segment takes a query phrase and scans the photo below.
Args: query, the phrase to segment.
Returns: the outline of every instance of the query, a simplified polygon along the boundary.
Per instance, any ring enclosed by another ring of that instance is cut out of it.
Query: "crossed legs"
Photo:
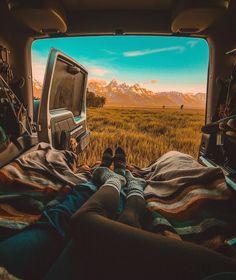
[[[106,167],[110,167],[113,161],[114,163],[114,172],[126,178],[126,191],[127,195],[125,207],[123,211],[118,219],[119,222],[132,226],[139,228],[141,228],[143,223],[143,219],[146,212],[146,203],[144,197],[143,191],[146,185],[145,180],[139,178],[135,178],[130,171],[126,170],[126,156],[124,151],[120,146],[115,150],[115,154],[113,158],[113,156],[111,148],[107,148],[102,155],[102,159],[101,166]],[[100,173],[95,175],[95,182],[99,180]]]
[[[71,220],[71,226],[73,235],[75,240],[78,245],[77,256],[80,261],[84,279],[143,279],[154,276],[159,279],[201,279],[211,274],[226,271],[236,271],[236,263],[230,259],[209,249],[186,242],[171,239],[155,234],[140,229],[140,219],[143,213],[140,207],[144,207],[144,201],[138,189],[130,191],[133,195],[129,197],[129,190],[126,209],[116,222],[115,219],[115,213],[119,203],[121,189],[125,184],[124,178],[116,174],[103,166],[103,170],[95,169],[94,176],[99,173],[101,187],[73,216]]]

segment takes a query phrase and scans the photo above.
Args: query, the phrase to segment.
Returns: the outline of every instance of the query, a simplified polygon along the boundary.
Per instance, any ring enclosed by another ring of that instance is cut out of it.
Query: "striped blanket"
[[[86,174],[76,169],[76,155],[69,151],[59,151],[55,149],[50,145],[46,143],[41,143],[36,146],[6,166],[0,169],[0,226],[13,229],[22,229],[40,218],[41,213],[52,199],[58,198],[62,200],[71,188],[77,184],[88,181],[85,175]]]
[[[145,190],[145,195],[147,206],[152,217],[148,230],[176,239],[190,241],[216,250],[225,253],[225,240],[236,236],[236,200],[235,193],[227,186],[221,168],[203,167],[190,156],[176,152],[169,152],[146,168],[130,167],[132,174],[145,178],[148,184]],[[0,226],[12,229],[22,229],[40,218],[40,212],[56,197],[64,198],[73,185],[88,181],[90,170],[86,165],[79,170],[76,169],[76,157],[73,153],[66,151],[57,151],[44,142],[0,170]]]
[[[140,176],[146,179],[148,183],[145,192],[145,197],[147,202],[147,206],[152,216],[152,223],[148,229],[152,231],[176,239],[189,241],[200,244],[215,250],[222,252],[226,251],[225,240],[236,235],[236,198],[234,193],[226,183],[221,169],[212,167],[204,167],[188,155],[177,152],[169,152],[152,164],[147,168],[141,169],[134,167],[132,171],[135,175]]]

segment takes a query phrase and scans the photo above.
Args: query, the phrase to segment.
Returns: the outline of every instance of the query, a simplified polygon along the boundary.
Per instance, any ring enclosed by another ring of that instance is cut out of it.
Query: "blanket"
[[[185,240],[205,246],[223,253],[228,252],[225,248],[225,240],[236,236],[236,199],[234,191],[226,184],[221,168],[209,167],[204,167],[190,156],[177,152],[169,152],[161,157],[146,168],[141,169],[135,166],[128,167],[134,174],[147,180],[147,186],[145,190],[145,196],[151,219],[146,229],[168,237],[180,240]],[[0,226],[15,229],[22,229],[39,219],[42,211],[47,204],[58,196],[64,197],[75,185],[85,182],[91,178],[91,169],[84,164],[78,171],[76,167],[76,155],[68,151],[60,151],[53,149],[49,144],[41,143],[33,149],[0,170]]]
[[[58,196],[62,199],[70,190],[70,189],[76,185],[87,181],[86,173],[76,170],[76,164],[77,156],[73,153],[69,151],[60,151],[53,148],[50,144],[45,143],[41,143],[22,155],[11,163],[0,169],[0,226],[15,229],[22,229],[40,218],[40,214],[51,200]]]
[[[236,235],[236,200],[234,191],[226,184],[223,173],[220,168],[212,167],[205,167],[200,164],[190,156],[177,152],[173,151],[165,154],[147,168],[141,169],[137,167],[133,167],[132,172],[137,176],[147,179],[147,186],[145,190],[145,196],[147,203],[147,207],[151,214],[152,218],[152,222],[148,229],[152,231],[175,239],[188,241],[203,245],[210,248],[221,252],[226,250],[225,240],[231,238]]]

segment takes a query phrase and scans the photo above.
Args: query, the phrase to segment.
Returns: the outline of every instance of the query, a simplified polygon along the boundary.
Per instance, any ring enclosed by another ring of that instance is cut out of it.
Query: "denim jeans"
[[[43,279],[46,280],[51,280],[66,279],[71,280],[82,279],[86,279],[86,276],[84,275],[80,266],[82,262],[80,264],[80,261],[77,256],[77,250],[79,250],[79,247],[75,245],[74,241],[70,241],[64,249],[53,265],[52,265],[50,270],[47,274]],[[92,269],[92,265],[91,263],[91,267]]]
[[[67,245],[70,239],[69,232],[69,222],[71,215],[77,211],[98,188],[90,182],[74,187],[66,197],[64,201],[56,206],[45,211],[44,211],[40,220],[17,234],[1,242],[0,243],[0,265],[6,268],[10,273],[23,279],[41,279],[50,268],[56,259]],[[122,194],[121,204],[119,212],[123,210],[124,196]]]

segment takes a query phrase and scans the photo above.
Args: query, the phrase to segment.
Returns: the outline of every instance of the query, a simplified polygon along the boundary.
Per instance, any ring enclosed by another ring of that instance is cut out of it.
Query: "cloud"
[[[110,55],[115,55],[117,53],[115,52],[107,49],[103,49],[104,52]]]
[[[198,44],[198,41],[194,40],[191,40],[187,42],[187,46],[188,45],[192,48]]]
[[[128,51],[123,53],[123,56],[128,57],[134,57],[147,55],[157,53],[165,52],[176,51],[181,52],[185,51],[185,47],[183,46],[174,46],[170,47],[162,48],[152,49],[148,49],[132,51]]]
[[[32,57],[32,70],[33,78],[41,83],[43,83],[44,75],[46,67],[47,59],[48,55],[43,55],[38,52],[34,51]],[[106,68],[101,66],[97,64],[93,61],[92,60],[78,59],[74,58],[87,68],[88,72],[89,72],[89,76],[96,77],[103,77],[112,72],[111,69]]]
[[[97,67],[92,67],[94,66],[90,67],[89,66],[89,70],[92,72],[89,74],[99,76],[103,76],[109,73],[110,71],[108,69]]]
[[[157,84],[158,82],[158,80],[151,80],[150,83],[153,84]]]
[[[113,70],[108,63],[104,63],[107,61],[102,61],[98,60],[90,59],[87,57],[75,57],[75,61],[76,60],[86,68],[89,74],[90,78],[98,78],[103,77],[112,72],[113,72]]]

